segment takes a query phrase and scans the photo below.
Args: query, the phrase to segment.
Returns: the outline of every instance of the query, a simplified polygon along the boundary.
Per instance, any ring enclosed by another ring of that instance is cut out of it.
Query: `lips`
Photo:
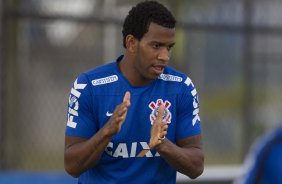
[[[155,74],[158,75],[162,74],[164,71],[165,66],[163,65],[154,65],[152,68]]]

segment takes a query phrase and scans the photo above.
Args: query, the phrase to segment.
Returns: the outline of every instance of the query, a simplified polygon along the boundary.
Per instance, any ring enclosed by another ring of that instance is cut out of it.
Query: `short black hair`
[[[125,49],[126,47],[126,36],[130,34],[132,35],[139,40],[141,40],[145,33],[147,33],[149,28],[150,23],[152,22],[164,27],[170,28],[174,28],[176,23],[176,21],[173,15],[172,14],[166,7],[159,3],[155,1],[144,1],[139,3],[130,10],[124,21],[122,33],[123,35],[123,45]]]

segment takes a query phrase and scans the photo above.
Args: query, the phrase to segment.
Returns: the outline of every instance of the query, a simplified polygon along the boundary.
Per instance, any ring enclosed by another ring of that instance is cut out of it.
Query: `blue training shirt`
[[[127,116],[121,128],[120,132],[113,136],[105,150],[100,160],[95,167],[89,169],[80,175],[79,180],[79,184],[105,183],[123,183],[146,184],[153,183],[172,184],[176,183],[176,170],[173,168],[154,150],[149,150],[150,131],[152,124],[156,117],[159,106],[164,103],[165,109],[165,114],[163,118],[168,122],[168,132],[166,136],[171,142],[175,143],[176,139],[201,134],[199,111],[199,104],[197,92],[191,80],[184,74],[179,72],[172,68],[167,66],[162,74],[148,85],[140,87],[133,87],[118,69],[117,62],[121,61],[122,55],[116,61],[93,69],[80,75],[75,81],[70,93],[69,99],[66,132],[66,136],[76,136],[85,138],[89,138],[95,135],[108,121],[116,106],[122,103],[123,98],[126,91],[131,92],[131,105],[128,110]]]
[[[253,146],[245,162],[245,169],[241,178],[237,179],[239,180],[234,183],[243,184],[282,184],[282,179],[281,175],[282,167],[282,123],[280,125],[270,130],[265,134],[259,138],[257,140]]]

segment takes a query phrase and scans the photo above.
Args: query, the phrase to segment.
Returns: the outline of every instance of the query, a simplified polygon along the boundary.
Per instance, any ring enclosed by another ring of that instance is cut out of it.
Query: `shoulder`
[[[264,158],[264,155],[269,152],[271,147],[274,147],[282,143],[282,126],[279,126],[267,131],[266,133],[256,139],[254,143],[253,143],[245,161],[245,165],[246,163],[248,168],[250,163],[254,164],[262,158]],[[255,162],[249,162],[251,161],[257,161]]]
[[[260,149],[265,148],[263,147],[267,147],[271,145],[275,144],[280,141],[281,144],[282,142],[282,125],[278,125],[280,126],[274,126],[276,127],[272,128],[269,130],[263,135],[257,139],[255,144],[257,144]]]
[[[249,151],[249,152],[244,162],[243,172],[241,178],[238,179],[238,183],[242,181],[241,180],[245,183],[249,183],[260,178],[260,173],[265,170],[263,169],[272,170],[272,179],[275,179],[274,175],[276,170],[281,170],[282,166],[280,161],[280,166],[278,161],[277,160],[282,152],[282,127],[281,125],[279,126],[267,131],[267,132],[256,140]],[[268,168],[270,167],[271,169]],[[275,167],[277,168],[272,168]],[[278,168],[280,169],[275,169]]]
[[[77,78],[77,82],[92,83],[94,86],[102,83],[106,83],[111,81],[115,81],[118,77],[115,71],[116,63],[114,62],[111,63],[105,64],[91,69],[80,74]]]
[[[195,87],[192,81],[188,75],[184,74],[185,73],[179,71],[172,67],[167,66],[163,74],[161,74],[158,78],[158,80],[163,81],[161,82],[166,83],[172,85],[173,87],[177,87],[177,89],[181,91],[182,90],[194,90]]]
[[[113,74],[115,70],[116,64],[115,62],[111,62],[111,63],[106,64],[99,66],[98,66],[87,71],[83,73],[85,75],[90,78],[92,78],[96,76],[106,76],[110,74]]]
[[[188,84],[192,83],[191,79],[185,74],[184,73],[179,71],[172,67],[168,66],[165,69],[164,73],[159,76],[158,79],[165,81],[171,82],[184,83],[190,83]]]

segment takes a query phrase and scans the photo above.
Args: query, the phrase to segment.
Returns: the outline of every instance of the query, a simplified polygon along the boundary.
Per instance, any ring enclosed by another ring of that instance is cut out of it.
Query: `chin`
[[[157,75],[150,76],[152,77],[149,79],[153,80],[157,79],[161,74]]]

